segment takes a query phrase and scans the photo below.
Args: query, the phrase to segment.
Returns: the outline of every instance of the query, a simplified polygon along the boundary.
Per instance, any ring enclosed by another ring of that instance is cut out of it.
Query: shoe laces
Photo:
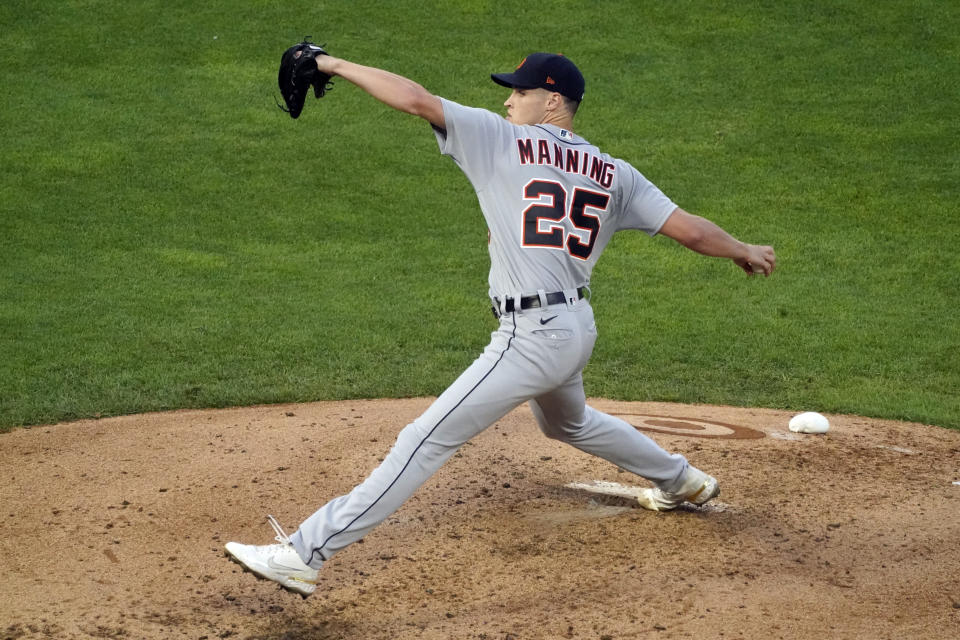
[[[277,534],[275,539],[282,544],[292,546],[292,542],[278,522],[272,515],[267,515],[268,521],[276,533]]]

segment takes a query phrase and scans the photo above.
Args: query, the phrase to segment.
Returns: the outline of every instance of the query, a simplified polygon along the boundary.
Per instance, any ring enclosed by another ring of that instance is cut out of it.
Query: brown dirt
[[[645,481],[540,435],[527,408],[519,408],[466,446],[397,513],[362,542],[342,552],[323,568],[317,594],[306,600],[244,572],[222,554],[226,541],[272,542],[265,515],[273,513],[290,530],[327,499],[348,491],[385,455],[400,428],[428,406],[430,398],[323,403],[141,415],[18,430],[0,437],[0,638],[243,638],[269,640],[344,638],[515,638],[848,638],[945,639],[960,635],[960,432],[907,423],[832,415],[829,434],[800,436],[786,430],[789,412],[596,400],[592,404],[651,431],[657,441],[719,477],[723,491],[712,507],[657,514],[632,507],[628,501],[566,488],[566,483],[599,480],[643,486]]]

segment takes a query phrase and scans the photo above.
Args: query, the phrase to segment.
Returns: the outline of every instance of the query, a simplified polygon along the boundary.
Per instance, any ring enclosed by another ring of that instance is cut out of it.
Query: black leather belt
[[[539,295],[521,297],[520,302],[520,309],[524,310],[541,307],[541,301]],[[565,293],[560,291],[545,294],[547,305],[561,304],[566,302]],[[504,302],[504,308],[506,313],[510,313],[516,310],[515,298],[506,298]],[[494,300],[493,312],[496,317],[500,318],[500,300],[495,297]],[[577,290],[578,299],[583,299],[586,295],[587,291],[586,287],[579,287]]]

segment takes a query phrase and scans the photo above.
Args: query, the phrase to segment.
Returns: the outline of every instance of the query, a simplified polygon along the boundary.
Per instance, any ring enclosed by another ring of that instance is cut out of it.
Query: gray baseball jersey
[[[381,464],[349,494],[333,499],[308,518],[290,538],[301,559],[314,568],[368,533],[397,509],[462,445],[519,405],[528,402],[542,432],[646,478],[668,491],[678,487],[689,465],[683,456],[669,453],[624,421],[587,406],[581,372],[591,356],[597,335],[591,303],[576,289],[589,283],[592,269],[615,230],[633,228],[655,234],[676,206],[630,165],[604,154],[575,134],[550,125],[517,126],[490,112],[443,101],[446,130],[436,132],[442,153],[452,156],[473,184],[488,224],[490,236],[490,295],[504,302],[536,294],[538,304],[500,304],[499,325],[485,350],[420,417],[401,430],[396,442]]]
[[[490,295],[498,297],[533,294],[539,290],[560,291],[588,284],[593,267],[612,236],[619,229],[638,229],[654,235],[677,206],[630,164],[605,154],[576,134],[549,124],[518,126],[489,111],[443,101],[447,131],[435,131],[442,153],[451,156],[473,184],[489,229]]]

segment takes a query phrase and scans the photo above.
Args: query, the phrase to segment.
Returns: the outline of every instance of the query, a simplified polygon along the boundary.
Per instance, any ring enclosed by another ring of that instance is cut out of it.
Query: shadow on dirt
[[[357,637],[353,625],[345,624],[339,621],[325,622],[309,622],[292,618],[284,620],[275,620],[270,623],[269,627],[243,636],[244,640],[343,640]]]

